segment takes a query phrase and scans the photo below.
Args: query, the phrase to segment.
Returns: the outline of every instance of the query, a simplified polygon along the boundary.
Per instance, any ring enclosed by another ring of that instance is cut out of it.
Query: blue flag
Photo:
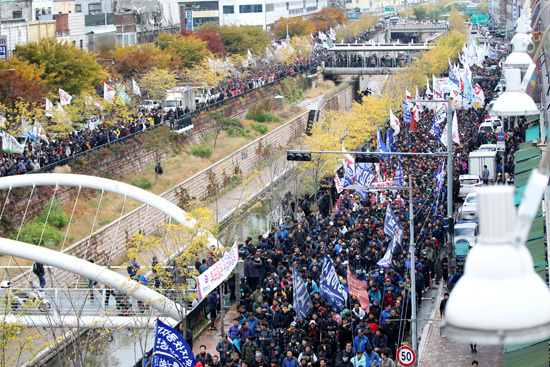
[[[404,178],[402,168],[399,160],[398,162],[398,167],[397,167],[393,182],[393,186],[404,186]]]
[[[383,141],[379,127],[378,125],[377,127],[377,152],[388,152],[388,148],[386,146]],[[384,157],[385,159],[385,156]]]
[[[347,296],[345,290],[341,286],[336,272],[332,262],[326,253],[322,269],[320,287],[321,295],[330,303],[334,310],[338,313],[345,308]]]
[[[389,127],[387,131],[386,144],[387,147],[390,152],[393,152],[397,150],[394,140],[394,132],[393,128]]]
[[[394,250],[396,249],[398,244],[395,236],[392,240],[391,244],[389,245],[385,254],[384,257],[377,262],[377,266],[382,268],[387,267],[391,264],[391,262]]]
[[[392,238],[392,243],[395,242],[395,247],[398,248],[398,251],[402,251],[401,243],[401,239],[403,230],[399,224],[391,208],[392,207],[388,203],[385,217],[384,228],[384,234]]]
[[[404,119],[405,123],[410,124],[411,122],[411,113],[409,104],[407,102],[403,102],[403,121]]]
[[[181,334],[174,329],[157,319],[157,324],[155,332],[154,353],[153,351],[152,366],[156,367],[168,366],[172,367],[194,367],[197,361],[194,357],[191,349]]]
[[[372,164],[364,163],[356,163],[356,167],[355,172],[356,176],[355,177],[356,184],[361,186],[370,187],[375,180],[375,176],[371,169]]]
[[[434,114],[433,122],[432,126],[429,132],[430,135],[434,138],[438,140],[440,139],[441,135],[441,129],[439,125],[439,123],[436,119],[436,117]]]
[[[440,192],[441,191],[445,176],[445,162],[443,162],[443,163],[433,176],[436,180],[437,181],[436,186],[435,195],[438,196]]]
[[[368,195],[368,190],[366,189],[356,189],[355,192],[359,194],[360,198],[361,201],[365,201],[369,200]]]
[[[294,288],[293,292],[294,304],[294,309],[296,313],[296,317],[299,321],[304,319],[309,316],[313,309],[313,304],[311,300],[305,284],[302,278],[297,270],[295,266],[293,266],[294,280]]]
[[[342,187],[344,188],[348,186],[353,185],[354,181],[355,173],[355,164],[351,164],[347,166],[344,178],[341,182],[342,183]]]

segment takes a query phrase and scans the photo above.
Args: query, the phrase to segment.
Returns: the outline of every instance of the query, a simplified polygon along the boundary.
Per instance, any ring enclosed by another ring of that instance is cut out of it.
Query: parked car
[[[475,245],[477,241],[478,231],[478,224],[476,220],[472,222],[456,222],[454,229],[454,241],[455,257],[457,265],[463,265],[467,255],[471,248]]]
[[[459,222],[464,222],[477,221],[478,217],[477,210],[477,205],[468,205],[464,206],[464,205],[458,210],[456,221]]]
[[[154,109],[160,109],[161,105],[162,104],[158,101],[154,100],[143,100],[140,107],[147,111],[151,111]]]
[[[464,174],[466,175],[460,175],[459,178],[460,188],[459,193],[459,197],[465,197],[469,194],[475,192],[476,188],[481,187],[482,183],[480,176],[476,175]]]
[[[477,192],[473,192],[473,193],[468,194],[464,200],[463,206],[464,205],[477,205],[477,199],[478,195]]]

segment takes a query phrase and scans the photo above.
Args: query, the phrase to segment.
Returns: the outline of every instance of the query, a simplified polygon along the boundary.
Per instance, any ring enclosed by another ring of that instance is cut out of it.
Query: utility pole
[[[414,229],[414,219],[412,187],[412,179],[409,173],[409,213],[410,219],[409,221],[410,231],[409,235],[410,241],[409,253],[411,254],[411,268],[410,272],[411,276],[411,341],[413,350],[418,354],[417,343],[418,338],[417,335],[417,321],[416,298],[416,286],[415,273],[414,269],[416,268],[415,263],[415,252]]]
[[[451,98],[450,95],[447,99],[447,168],[447,217],[453,217],[454,206],[453,199],[453,192],[452,188],[453,182],[453,143],[452,132],[453,114],[452,107]],[[449,251],[448,257],[455,259],[452,255],[454,251],[453,237],[453,233],[449,233],[449,244],[447,248]],[[455,265],[453,260],[453,267]]]

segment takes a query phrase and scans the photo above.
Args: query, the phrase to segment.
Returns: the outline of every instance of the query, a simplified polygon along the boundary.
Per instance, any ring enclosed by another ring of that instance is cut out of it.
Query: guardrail
[[[239,98],[257,89],[275,84],[289,77],[295,77],[295,76],[314,71],[319,64],[314,62],[310,67],[300,70],[293,74],[282,77],[258,87],[243,92],[234,96],[229,97],[191,112],[179,119],[169,120],[165,120],[164,124],[168,124],[171,130],[177,131],[185,129],[187,131],[193,128],[192,118],[204,111],[207,111],[218,108],[223,105],[229,102]],[[154,125],[149,128],[123,137],[98,146],[85,151],[57,161],[40,168],[26,173],[52,172],[56,167],[66,165],[78,158],[89,154],[102,148],[108,148],[114,145],[126,142],[147,131],[153,130],[163,125],[160,124]]]

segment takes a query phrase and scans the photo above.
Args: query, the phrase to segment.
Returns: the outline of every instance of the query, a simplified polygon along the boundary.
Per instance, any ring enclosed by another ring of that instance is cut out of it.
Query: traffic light
[[[451,235],[454,234],[454,227],[455,221],[454,217],[450,216],[452,217],[445,217],[444,219],[444,223],[445,221],[446,225],[444,225],[444,230]]]
[[[299,151],[301,152],[287,152],[287,161],[311,161],[311,152],[303,151]]]
[[[356,154],[355,159],[355,163],[378,163],[379,161],[379,157],[374,155],[370,155],[369,153],[364,153],[366,154]]]

